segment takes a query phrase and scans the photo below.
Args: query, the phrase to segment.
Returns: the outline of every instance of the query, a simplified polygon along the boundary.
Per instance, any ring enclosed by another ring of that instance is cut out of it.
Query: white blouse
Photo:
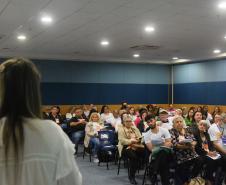
[[[13,155],[9,153],[8,165],[7,170],[5,164],[3,141],[3,127],[5,123],[5,119],[4,118],[0,120],[0,184],[5,185],[73,185],[82,185],[82,178],[74,157],[74,146],[67,136],[57,124],[52,121],[48,120],[33,119],[29,118],[24,118],[24,135],[25,137],[23,158],[19,165],[19,176],[14,183],[15,172],[14,167],[15,164]]]

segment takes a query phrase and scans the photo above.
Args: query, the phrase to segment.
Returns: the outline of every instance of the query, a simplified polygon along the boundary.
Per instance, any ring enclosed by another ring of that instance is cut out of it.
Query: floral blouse
[[[173,145],[174,152],[176,156],[177,163],[180,164],[187,161],[191,160],[197,157],[198,157],[198,155],[194,150],[190,149],[180,149],[176,148],[176,145],[179,144],[181,138],[188,139],[193,139],[191,140],[195,141],[195,139],[192,133],[187,129],[185,129],[185,133],[184,135],[180,135],[178,131],[174,128],[170,130],[171,137],[172,139],[171,141]]]

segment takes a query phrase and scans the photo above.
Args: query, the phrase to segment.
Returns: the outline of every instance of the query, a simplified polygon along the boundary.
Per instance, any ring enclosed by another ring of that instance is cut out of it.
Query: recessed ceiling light
[[[171,58],[174,60],[178,60],[180,58],[176,57]]]
[[[226,9],[226,1],[222,2],[221,1],[218,5],[218,8],[222,9]]]
[[[155,31],[155,28],[151,26],[146,26],[144,30],[146,31],[144,32],[150,33]]]
[[[212,52],[216,54],[222,53],[221,52],[221,50],[217,49],[216,49]]]
[[[51,16],[46,15],[41,17],[41,22],[45,24],[49,24],[52,23],[53,20]]]
[[[225,34],[224,39],[226,39],[226,35]]]
[[[25,35],[21,34],[22,35],[18,35],[17,38],[19,40],[23,41],[27,39],[27,37]]]
[[[139,58],[141,56],[138,54],[133,54],[134,59],[135,58]]]
[[[108,46],[109,45],[109,41],[105,40],[103,40],[102,42],[101,40],[101,45],[104,46]]]

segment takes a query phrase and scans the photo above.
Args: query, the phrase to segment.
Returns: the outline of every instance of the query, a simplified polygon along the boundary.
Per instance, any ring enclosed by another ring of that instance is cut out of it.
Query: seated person
[[[145,110],[141,112],[141,119],[137,126],[138,130],[139,128],[140,133],[146,132],[145,131],[148,127],[148,125],[145,119],[147,115],[148,115],[146,110]]]
[[[110,111],[108,106],[107,105],[103,105],[101,109],[101,114],[100,112],[101,116],[101,121],[104,123],[111,123],[111,121],[113,117],[113,115]]]
[[[151,174],[154,174],[153,177],[158,173],[159,173],[161,177],[161,181],[163,185],[168,185],[170,184],[169,179],[169,161],[171,161],[172,157],[171,149],[170,149],[172,145],[171,141],[171,137],[169,132],[167,129],[160,127],[156,125],[156,121],[154,116],[148,115],[146,118],[147,123],[149,124],[149,128],[150,128],[144,135],[144,141],[149,151],[152,152],[152,159],[151,163],[152,165]]]
[[[195,150],[197,153],[202,159],[203,164],[206,164],[205,170],[204,177],[206,181],[206,184],[210,185],[214,183],[214,179],[213,174],[217,169],[219,163],[220,165],[220,159],[217,159],[214,157],[221,156],[216,152],[212,142],[210,141],[210,137],[207,131],[208,125],[207,121],[205,120],[200,120],[198,124],[198,131],[194,134],[195,140],[196,138],[197,143],[195,147]]]
[[[172,141],[174,152],[176,159],[177,164],[176,171],[176,180],[175,184],[177,185],[181,185],[185,183],[191,178],[192,178],[196,177],[199,173],[202,166],[202,163],[201,163],[198,155],[195,151],[196,142],[194,137],[193,135],[188,128],[184,128],[184,121],[182,117],[178,116],[173,119],[173,129],[170,130]]]
[[[170,122],[168,118],[169,116],[168,112],[164,109],[160,109],[159,113],[159,117],[160,121],[157,122],[157,126],[158,125],[163,128],[165,128],[169,130],[172,128],[172,122]]]
[[[53,106],[52,105],[51,110],[47,119],[51,120],[58,124],[59,125],[63,123],[63,119],[61,115],[59,113],[59,107],[55,106]]]
[[[136,120],[137,116],[135,110],[135,108],[131,106],[131,108],[130,106],[128,112],[131,117],[133,122]]]
[[[223,169],[225,177],[226,175],[226,129],[225,131],[226,125],[226,114],[224,113],[221,114],[223,115],[218,115],[218,121],[212,124],[209,129],[208,132],[210,136],[210,140],[212,141],[215,148],[217,152],[219,152],[221,155],[221,162]]]
[[[188,111],[188,113],[186,117],[185,116],[185,120],[186,126],[191,126],[192,122],[192,120],[194,112],[194,108],[192,106]]]
[[[118,131],[118,127],[122,126],[121,125],[121,121],[122,123],[121,118],[119,114],[119,111],[118,110],[114,110],[113,112],[113,116],[110,122],[112,127],[113,128],[114,128],[116,132]]]
[[[87,149],[90,144],[91,149],[92,147],[92,152],[94,157],[94,161],[95,163],[99,162],[97,158],[97,153],[99,148],[99,144],[98,131],[99,131],[104,128],[104,126],[102,122],[100,121],[100,117],[99,113],[95,113],[95,112],[91,114],[89,122],[86,124],[85,133],[84,145]]]
[[[142,159],[144,154],[144,145],[141,144],[141,139],[142,137],[138,129],[134,126],[133,125],[131,117],[127,114],[122,114],[122,119],[123,123],[121,127],[119,127],[118,132],[118,138],[119,142],[118,144],[119,156],[123,156],[122,155],[128,158],[129,158],[129,179],[131,184],[137,184],[136,180],[135,179],[135,174],[139,167],[139,159]]]
[[[72,132],[72,136],[71,137],[72,141],[75,145],[75,149],[77,149],[78,144],[81,139],[84,138],[85,134],[85,129],[87,121],[87,119],[83,117],[81,108],[76,108],[75,111],[75,116],[74,116],[70,119],[69,124],[68,122],[70,128]]]

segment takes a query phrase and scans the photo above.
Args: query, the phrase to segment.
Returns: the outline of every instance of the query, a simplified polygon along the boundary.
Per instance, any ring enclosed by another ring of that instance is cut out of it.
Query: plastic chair
[[[112,130],[102,130],[98,132],[98,136],[100,143],[99,152],[98,150],[98,155],[99,161],[98,165],[99,167],[101,162],[106,162],[107,167],[107,171],[109,169],[109,165],[108,165],[111,158],[114,157],[115,159],[116,148],[117,150],[116,143],[116,135],[114,131]]]

